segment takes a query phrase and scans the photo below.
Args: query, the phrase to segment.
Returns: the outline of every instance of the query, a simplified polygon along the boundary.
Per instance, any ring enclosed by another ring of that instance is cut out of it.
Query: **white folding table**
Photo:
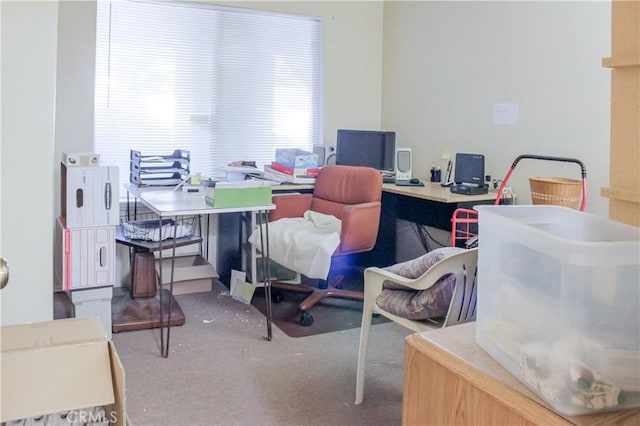
[[[174,226],[174,236],[162,236],[162,220],[168,218],[173,219],[174,223],[178,223],[179,218],[185,216],[195,216],[228,213],[252,212],[256,215],[258,227],[265,223],[265,232],[261,237],[260,258],[263,270],[263,283],[265,290],[265,296],[267,323],[267,340],[272,340],[271,301],[271,295],[268,240],[269,236],[268,229],[268,211],[275,209],[275,205],[271,204],[267,205],[217,208],[207,205],[203,194],[188,193],[166,188],[140,188],[133,186],[127,186],[127,191],[150,210],[158,216],[160,235],[159,247],[162,246],[163,238],[173,238],[174,243],[172,247],[171,276],[169,290],[170,296],[166,329],[166,341],[162,309],[163,303],[161,290],[160,295],[160,307],[161,353],[164,358],[168,357],[171,324],[171,304],[173,292],[173,278],[176,244],[175,246],[177,226]],[[162,265],[162,249],[158,249],[159,261]],[[163,268],[159,268],[160,282],[164,282],[162,275]]]

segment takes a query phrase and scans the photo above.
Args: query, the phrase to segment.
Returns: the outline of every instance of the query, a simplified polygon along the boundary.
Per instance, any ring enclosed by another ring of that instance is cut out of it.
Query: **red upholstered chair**
[[[380,220],[381,205],[382,178],[379,171],[368,167],[329,165],[322,168],[317,177],[313,194],[293,194],[273,197],[273,201],[277,208],[270,213],[269,222],[284,218],[301,217],[305,211],[310,210],[321,213],[332,215],[341,220],[340,243],[332,255],[329,279],[319,281],[318,287],[301,284],[293,284],[276,281],[272,283],[272,289],[309,293],[308,297],[301,302],[298,307],[301,312],[300,323],[307,326],[313,322],[313,318],[307,311],[323,299],[328,297],[357,300],[364,300],[363,292],[344,289],[329,285],[338,258],[352,254],[371,250],[376,242]]]

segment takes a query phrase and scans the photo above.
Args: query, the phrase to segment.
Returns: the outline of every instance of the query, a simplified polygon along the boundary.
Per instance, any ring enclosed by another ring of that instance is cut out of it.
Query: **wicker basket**
[[[577,209],[582,189],[582,183],[578,180],[560,177],[529,177],[531,191],[532,203],[535,205],[545,204],[543,205],[558,205]]]

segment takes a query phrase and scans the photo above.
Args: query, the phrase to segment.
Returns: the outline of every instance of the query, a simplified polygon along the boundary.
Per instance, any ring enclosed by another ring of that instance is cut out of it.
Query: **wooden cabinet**
[[[609,199],[609,219],[640,226],[640,1],[629,1],[613,0],[612,5],[612,56],[602,60],[603,67],[611,68],[611,126],[609,187],[602,188],[601,194]]]
[[[558,415],[551,410],[532,392],[516,378],[504,369],[475,343],[475,322],[427,332],[413,334],[407,338],[405,345],[403,407],[402,425],[510,425],[611,425],[640,425],[640,409],[628,410],[592,415],[569,417]]]

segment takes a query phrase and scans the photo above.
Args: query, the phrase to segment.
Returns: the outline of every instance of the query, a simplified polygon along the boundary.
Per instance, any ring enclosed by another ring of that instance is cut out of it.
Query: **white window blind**
[[[257,161],[259,168],[275,159],[275,148],[286,147],[312,150],[314,144],[321,144],[322,22],[314,18],[190,3],[126,1],[98,2],[94,150],[101,155],[101,163],[120,166],[120,182],[129,182],[129,154],[132,149],[147,155],[167,155],[178,149],[190,150],[192,171],[213,177],[226,164],[239,160]]]

